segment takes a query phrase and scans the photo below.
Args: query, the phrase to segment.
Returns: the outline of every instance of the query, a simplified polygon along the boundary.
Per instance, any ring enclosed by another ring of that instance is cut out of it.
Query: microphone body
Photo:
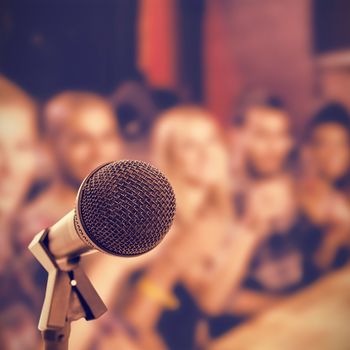
[[[73,209],[62,218],[59,221],[49,228],[49,240],[48,244],[50,253],[57,259],[66,257],[71,258],[88,252],[95,247],[91,244],[87,244],[80,236],[75,224],[75,210]]]
[[[119,256],[135,256],[145,253],[158,245],[170,228],[175,214],[175,196],[172,188],[166,177],[157,169],[146,163],[139,161],[126,161],[108,163],[96,169],[85,178],[79,189],[75,208],[48,229],[48,248],[51,254],[57,259],[75,257],[93,250]]]

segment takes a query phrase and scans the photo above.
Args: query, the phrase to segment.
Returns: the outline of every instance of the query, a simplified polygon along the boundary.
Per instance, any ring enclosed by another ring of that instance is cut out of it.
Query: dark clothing
[[[196,349],[195,344],[195,338],[196,326],[201,319],[205,319],[205,315],[203,313],[197,306],[194,299],[182,285],[179,284],[175,286],[174,293],[180,303],[179,309],[173,310],[165,310],[162,315],[157,325],[157,329],[162,336],[169,349],[174,350],[192,350]]]
[[[278,295],[283,295],[294,292],[315,280],[319,277],[319,273],[312,262],[312,257],[321,244],[322,238],[322,231],[310,223],[303,214],[299,214],[295,223],[291,228],[284,232],[276,232],[272,234],[264,241],[260,245],[257,249],[251,262],[248,274],[243,284],[243,287],[261,292],[272,293],[278,293]],[[300,265],[299,267],[302,271],[302,278],[289,284],[278,290],[271,290],[264,285],[263,281],[256,278],[255,273],[262,265],[268,263],[273,266],[274,264],[278,268],[284,258],[293,254],[297,254],[300,258]]]
[[[251,262],[248,274],[241,287],[258,292],[266,293],[270,295],[286,295],[299,290],[308,285],[314,282],[324,274],[313,262],[313,257],[322,244],[326,231],[324,228],[312,224],[304,214],[300,213],[294,225],[286,232],[277,232],[273,234],[259,246],[254,255]],[[284,256],[293,252],[301,255],[302,269],[302,279],[278,291],[272,291],[267,288],[254,276],[254,272],[266,259],[278,264],[279,260]],[[224,314],[218,317],[209,317],[208,319],[211,337],[215,338],[218,337],[247,320],[248,317]],[[343,247],[339,249],[330,268],[331,270],[339,268],[345,265],[350,259],[350,253],[348,248]]]

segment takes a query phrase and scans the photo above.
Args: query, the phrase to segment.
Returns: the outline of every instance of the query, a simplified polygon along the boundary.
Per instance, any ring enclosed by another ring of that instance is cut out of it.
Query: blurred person
[[[196,106],[181,105],[164,112],[157,120],[153,130],[152,139],[152,159],[168,177],[175,189],[179,207],[177,211],[177,221],[190,224],[201,215],[202,205],[205,209],[218,210],[220,214],[223,208],[228,209],[226,193],[229,179],[228,154],[224,134],[212,115],[206,110]]]
[[[103,163],[116,160],[120,157],[121,143],[115,118],[112,109],[106,100],[99,96],[92,93],[67,91],[54,96],[44,107],[43,116],[44,139],[45,145],[53,164],[53,178],[49,187],[24,210],[19,224],[20,230],[18,239],[21,247],[26,247],[35,234],[45,227],[49,227],[74,207],[76,194],[82,180],[94,169]]]
[[[138,159],[147,159],[149,152],[148,141],[150,137],[150,132],[156,117],[163,111],[179,104],[180,99],[175,92],[165,89],[155,89],[149,86],[144,77],[140,74],[136,74],[132,79],[127,80],[120,84],[110,97],[111,104],[116,112],[121,135],[127,143],[126,151],[126,155],[132,158],[136,155]]]
[[[30,97],[22,90],[4,77],[0,77],[0,228],[1,232],[0,239],[1,244],[0,261],[0,270],[3,270],[6,261],[11,258],[13,253],[12,238],[12,228],[13,222],[27,198],[31,186],[34,180],[36,171],[36,154],[38,139],[37,131],[36,106]]]
[[[47,188],[22,210],[16,223],[15,246],[17,253],[21,260],[22,268],[21,280],[25,281],[27,288],[30,292],[35,306],[35,315],[38,320],[42,302],[47,278],[47,274],[27,249],[29,243],[37,233],[55,223],[67,213],[74,208],[77,191],[80,184],[86,175],[98,166],[106,162],[113,161],[120,157],[121,145],[115,118],[111,108],[104,98],[94,94],[85,92],[72,92],[68,91],[55,96],[44,106],[42,123],[43,139],[42,144],[52,162],[53,170],[52,179]],[[90,259],[84,258],[82,263],[87,264],[96,261],[95,256]]]
[[[247,191],[245,201],[246,206],[243,217],[239,218],[235,225],[235,247],[231,250],[236,253],[226,257],[226,262],[213,278],[221,283],[212,283],[205,286],[207,297],[211,296],[208,311],[212,316],[209,321],[209,327],[212,338],[219,337],[229,330],[270,307],[305,285],[305,266],[307,259],[302,244],[302,238],[308,234],[310,227],[300,218],[295,183],[291,177],[287,176],[255,183]]]
[[[263,96],[254,98],[243,107],[242,113],[236,121],[237,126],[233,136],[237,138],[236,143],[234,139],[233,157],[238,157],[241,161],[241,174],[235,174],[243,176],[247,179],[264,179],[278,176],[287,171],[289,157],[294,145],[294,140],[289,116],[281,101],[275,97],[267,97]]]
[[[32,326],[35,330],[41,306],[46,282],[46,273],[26,248],[35,234],[52,225],[74,207],[76,194],[80,183],[88,173],[103,163],[118,159],[121,151],[121,144],[115,119],[111,106],[101,97],[92,93],[80,92],[63,92],[50,100],[43,109],[43,144],[52,162],[54,169],[53,178],[46,190],[29,203],[18,213],[14,233],[15,249],[17,258],[14,265],[18,266],[18,279],[32,302]],[[20,311],[13,314],[13,318],[21,325],[21,320],[16,317],[27,314],[18,300]],[[16,312],[16,307],[8,312]],[[35,332],[38,340],[39,332]],[[24,176],[23,170],[19,175]],[[25,324],[29,322],[28,317]]]
[[[313,222],[318,229],[318,235],[313,235],[314,244],[319,241],[319,247],[314,257],[314,264],[321,270],[326,270],[344,265],[349,259],[350,247],[350,186],[350,120],[348,112],[342,105],[335,103],[326,104],[314,117],[308,126],[307,139],[303,150],[304,162],[304,172],[301,184],[301,201],[303,209],[308,218]]]
[[[292,151],[295,143],[292,131],[292,127],[289,116],[281,101],[276,97],[257,94],[249,99],[242,111],[240,123],[234,136],[239,140],[234,144],[236,148],[231,155],[236,158],[237,153],[241,163],[236,168],[237,172],[233,172],[234,180],[240,184],[240,188],[234,190],[234,200],[242,221],[247,222],[259,221],[261,227],[255,227],[260,231],[265,229],[270,235],[277,231],[286,231],[293,225],[293,221],[296,217],[296,199],[290,188],[294,188],[290,163]]]
[[[174,188],[177,200],[177,215],[172,230],[159,248],[157,255],[144,266],[129,277],[125,295],[115,302],[115,331],[107,330],[99,344],[125,344],[125,336],[135,349],[191,349],[206,342],[206,336],[203,330],[205,316],[201,306],[201,285],[211,279],[212,272],[220,262],[220,253],[232,236],[230,229],[232,212],[228,188],[229,184],[229,167],[227,150],[223,134],[210,113],[198,106],[179,106],[166,111],[158,118],[152,136],[152,153],[155,164],[166,174]]]
[[[265,232],[263,236],[266,242],[262,242],[262,246],[268,243],[276,233],[287,233],[293,225],[297,217],[296,199],[293,192],[294,186],[293,175],[290,170],[290,159],[294,144],[294,140],[289,116],[281,101],[277,98],[257,94],[249,99],[241,112],[240,119],[240,124],[233,136],[239,140],[233,145],[237,148],[232,151],[232,157],[236,157],[237,152],[240,163],[233,174],[234,180],[240,184],[240,188],[234,189],[234,200],[240,220],[250,232],[253,223],[253,230],[259,232]],[[265,251],[265,255],[272,257],[275,253],[265,246],[257,249],[254,255],[261,255],[260,251]],[[284,247],[281,246],[281,258],[283,254]]]
[[[157,111],[151,95],[151,90],[145,80],[144,76],[140,73],[136,73],[127,80],[121,83],[112,94],[110,98],[111,103],[115,109],[121,134],[126,141],[132,146],[137,142],[143,147],[142,142],[148,135],[151,122]]]
[[[234,122],[235,124],[230,132],[231,148],[231,168],[233,180],[233,199],[237,209],[237,213],[241,218],[245,216],[245,211],[249,208],[247,197],[248,193],[253,194],[255,187],[263,188],[265,182],[268,189],[275,179],[278,183],[284,179],[292,176],[290,169],[290,162],[291,156],[295,142],[292,131],[292,126],[290,121],[290,117],[283,105],[283,102],[276,97],[266,95],[258,91],[246,97]]]
[[[30,349],[35,350],[38,345],[38,338],[35,330],[33,317],[30,309],[34,306],[32,298],[34,290],[32,284],[22,272],[22,266],[21,256],[17,256],[14,245],[15,228],[14,224],[21,209],[28,201],[29,194],[36,177],[36,172],[38,140],[37,110],[34,101],[19,87],[5,78],[0,76],[0,247],[0,281],[1,307],[0,328],[1,348],[5,350]]]
[[[216,288],[215,284],[211,285],[212,292],[219,296],[217,303],[223,311],[226,304],[226,312],[237,317],[239,322],[264,310],[291,293],[314,281],[319,276],[311,261],[313,256],[320,257],[319,246],[320,228],[316,226],[316,220],[304,215],[305,206],[300,208],[299,197],[299,189],[286,165],[293,144],[287,115],[275,106],[261,108],[256,106],[248,109],[243,122],[242,137],[243,146],[240,150],[244,152],[243,162],[246,188],[239,192],[236,201],[239,205],[240,221],[243,225],[243,234],[250,233],[257,237],[257,244],[250,252],[250,261],[240,283],[240,288],[231,288],[237,285],[237,276],[226,274],[225,283]],[[348,133],[333,124],[315,134],[315,129],[311,127],[313,136],[311,143],[315,146],[309,152],[309,166],[317,162],[316,168],[319,176],[327,178],[332,182],[343,183],[348,170]],[[213,331],[219,333],[225,326],[219,318],[218,322],[215,318],[211,323]],[[328,119],[323,116],[315,119],[314,126],[322,124]],[[305,202],[308,193],[302,190],[301,195]],[[342,210],[344,220],[346,212],[343,201]],[[226,326],[235,321],[228,317]],[[333,127],[336,135],[329,133]],[[333,157],[336,150],[339,157]],[[321,203],[316,199],[316,207]],[[325,211],[320,216],[323,220]],[[268,159],[271,151],[272,157]],[[318,143],[322,140],[322,146]]]
[[[349,110],[350,108],[350,97],[348,92],[350,88],[350,64],[348,51],[337,50],[323,53],[317,56],[316,61],[318,72],[318,84],[319,92],[323,99],[329,101],[335,101]]]
[[[280,101],[275,98],[267,98],[263,96],[248,103],[243,110],[238,125],[232,134],[235,138],[231,155],[233,159],[233,199],[236,210],[236,245],[240,246],[242,251],[231,255],[217,272],[215,279],[221,283],[210,283],[205,287],[208,305],[207,311],[213,316],[209,322],[211,336],[216,337],[250,317],[257,314],[304,285],[306,256],[301,243],[302,239],[311,228],[300,217],[295,185],[289,163],[294,144],[289,116]]]

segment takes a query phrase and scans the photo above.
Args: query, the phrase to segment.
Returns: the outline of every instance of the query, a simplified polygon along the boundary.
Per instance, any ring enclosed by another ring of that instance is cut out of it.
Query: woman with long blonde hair
[[[229,163],[224,134],[211,114],[201,107],[185,105],[173,108],[160,115],[154,127],[151,140],[152,160],[165,174],[173,185],[177,201],[177,212],[175,222],[171,231],[157,250],[156,255],[145,268],[130,279],[131,286],[125,299],[121,302],[122,306],[117,308],[117,313],[122,314],[123,329],[129,334],[135,348],[160,349],[188,349],[205,342],[205,335],[201,329],[202,309],[201,290],[203,285],[210,283],[211,271],[216,265],[221,251],[227,242],[232,215],[229,186]],[[106,348],[119,345],[122,337],[113,335],[103,339]]]
[[[154,127],[152,137],[152,160],[169,178],[175,189],[177,200],[177,220],[184,224],[188,224],[199,219],[211,212],[227,214],[229,208],[228,195],[229,185],[228,156],[223,132],[211,114],[203,108],[191,105],[172,108],[160,116]]]

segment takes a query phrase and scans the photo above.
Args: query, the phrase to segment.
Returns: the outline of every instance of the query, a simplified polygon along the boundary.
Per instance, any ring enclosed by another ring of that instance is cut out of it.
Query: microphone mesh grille
[[[93,243],[102,250],[113,255],[128,256],[143,254],[158,245],[170,228],[175,214],[175,196],[172,188],[166,177],[156,168],[146,163],[140,161],[127,160],[106,164],[89,175],[80,189],[78,204],[79,217],[84,230]]]

